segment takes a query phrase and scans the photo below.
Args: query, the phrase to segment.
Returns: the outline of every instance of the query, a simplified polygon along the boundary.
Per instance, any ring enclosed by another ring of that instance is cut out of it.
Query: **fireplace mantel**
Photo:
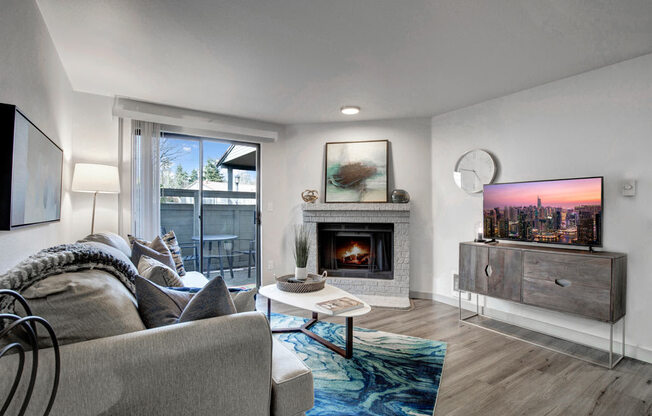
[[[311,254],[307,265],[310,273],[317,273],[317,224],[322,223],[390,223],[394,224],[393,258],[394,276],[393,280],[381,279],[363,279],[351,277],[337,277],[329,278],[329,283],[360,296],[371,305],[405,308],[410,307],[409,294],[409,282],[410,278],[409,261],[409,236],[410,204],[378,203],[306,203],[302,204],[303,222],[309,227],[311,239]]]
[[[367,211],[374,212],[378,211],[401,212],[410,212],[410,203],[403,203],[399,204],[391,203],[303,203],[302,206],[303,211]]]

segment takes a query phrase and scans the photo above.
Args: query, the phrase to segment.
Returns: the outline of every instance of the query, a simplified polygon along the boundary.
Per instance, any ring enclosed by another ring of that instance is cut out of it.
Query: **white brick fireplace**
[[[371,305],[404,308],[410,307],[409,294],[409,282],[410,278],[409,261],[409,228],[410,204],[376,203],[306,203],[302,205],[303,215],[303,222],[309,227],[311,239],[310,251],[311,255],[308,262],[308,270],[312,273],[318,273],[318,245],[317,236],[318,224],[331,223],[351,224],[355,223],[376,224],[393,224],[393,279],[386,279],[364,278],[349,276],[344,272],[343,277],[329,277],[329,283],[359,296]]]

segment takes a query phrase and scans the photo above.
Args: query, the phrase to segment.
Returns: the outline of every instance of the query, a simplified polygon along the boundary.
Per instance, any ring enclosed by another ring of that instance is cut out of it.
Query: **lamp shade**
[[[117,167],[108,165],[81,163],[75,165],[72,183],[72,191],[77,192],[120,193],[119,171]]]

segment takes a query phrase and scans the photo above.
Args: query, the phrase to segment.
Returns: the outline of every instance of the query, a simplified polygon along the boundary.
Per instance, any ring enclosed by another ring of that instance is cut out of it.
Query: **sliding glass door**
[[[160,209],[161,232],[174,231],[180,244],[186,269],[199,272],[210,279],[219,275],[223,276],[227,285],[234,287],[257,285],[259,281],[259,259],[258,194],[258,145],[214,139],[163,131],[159,143],[159,174],[161,190]]]

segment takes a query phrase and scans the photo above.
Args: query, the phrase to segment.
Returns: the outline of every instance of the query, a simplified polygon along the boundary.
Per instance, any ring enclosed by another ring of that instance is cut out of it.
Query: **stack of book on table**
[[[334,315],[335,315],[351,311],[357,309],[361,308],[365,305],[363,303],[354,299],[347,297],[338,298],[326,301],[318,302],[316,305],[323,309]]]

